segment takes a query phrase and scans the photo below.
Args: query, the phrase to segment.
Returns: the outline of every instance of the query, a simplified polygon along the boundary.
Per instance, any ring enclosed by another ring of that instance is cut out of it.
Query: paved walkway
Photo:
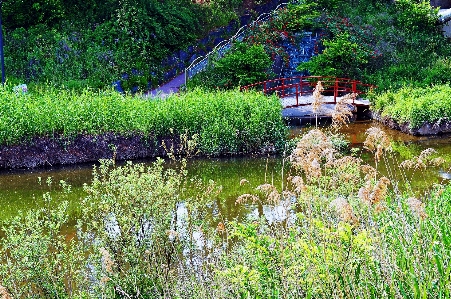
[[[179,92],[180,88],[180,86],[184,84],[185,82],[185,73],[182,73],[167,83],[166,83],[159,87],[153,90],[152,90],[146,94],[147,97],[156,98],[154,97],[164,98],[171,94]]]

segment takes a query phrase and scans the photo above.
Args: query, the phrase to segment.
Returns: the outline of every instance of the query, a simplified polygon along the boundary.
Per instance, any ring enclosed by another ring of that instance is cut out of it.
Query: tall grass
[[[389,117],[400,123],[408,123],[410,128],[416,129],[420,127],[426,122],[438,125],[443,121],[447,121],[451,116],[451,103],[449,100],[449,96],[451,89],[450,85],[436,85],[436,86],[425,88],[405,87],[393,92],[386,92],[374,98],[374,110],[378,112],[383,116]]]
[[[215,223],[205,223],[205,216],[214,204],[215,193],[220,191],[213,182],[203,185],[187,179],[183,161],[179,170],[165,170],[162,160],[150,166],[128,164],[118,167],[111,161],[103,161],[100,167],[95,169],[93,182],[85,188],[87,195],[82,203],[84,216],[79,219],[78,238],[84,242],[72,243],[66,249],[48,236],[60,228],[65,219],[62,205],[54,215],[40,211],[37,216],[19,217],[4,228],[5,237],[1,240],[0,291],[15,298],[25,298],[33,295],[37,298],[61,297],[144,298],[449,298],[451,294],[450,276],[451,232],[450,211],[451,185],[437,185],[419,198],[409,186],[402,191],[397,187],[409,181],[397,180],[393,174],[411,166],[421,171],[438,163],[430,149],[410,158],[408,162],[394,161],[398,166],[382,175],[379,168],[365,165],[359,157],[342,155],[334,150],[330,137],[315,128],[304,135],[290,155],[291,170],[282,187],[269,183],[256,186],[255,191],[238,197],[236,203],[259,211],[258,215],[252,213],[245,220],[229,219],[217,214]],[[372,127],[367,133],[366,148],[373,153],[378,164],[391,158],[386,133]],[[76,258],[73,263],[63,263],[72,254],[86,258],[85,266]],[[38,229],[32,233],[36,222],[49,230]],[[29,271],[29,266],[42,267],[42,271]],[[16,288],[30,282],[34,284],[25,289]],[[72,290],[63,282],[74,281]],[[251,184],[244,178],[236,184]],[[44,237],[46,243],[39,243],[39,234]],[[55,267],[46,267],[53,258]],[[60,256],[50,248],[61,249]],[[82,278],[69,273],[80,274]]]
[[[124,96],[112,91],[93,91],[86,88],[82,93],[69,90],[56,89],[49,87],[35,90],[25,94],[16,94],[7,87],[0,88],[0,144],[13,144],[27,141],[35,137],[45,136],[53,138],[64,137],[71,137],[81,134],[97,135],[109,132],[125,135],[141,134],[148,139],[178,136],[182,134],[198,135],[200,150],[206,154],[216,154],[250,152],[269,145],[278,146],[283,143],[285,136],[285,128],[281,115],[281,105],[276,97],[269,97],[253,92],[242,93],[238,91],[217,92],[206,92],[198,89],[179,95],[173,95],[165,99],[148,99],[141,97]]]

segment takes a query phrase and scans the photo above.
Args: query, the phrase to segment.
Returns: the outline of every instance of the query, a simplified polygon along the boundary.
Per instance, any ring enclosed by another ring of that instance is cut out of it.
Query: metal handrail
[[[333,93],[334,97],[333,102],[324,102],[324,104],[336,104],[338,95],[341,94],[354,93],[358,95],[367,93],[363,90],[366,88],[375,89],[377,86],[370,84],[365,84],[360,81],[348,78],[343,78],[328,76],[296,76],[288,78],[281,78],[263,81],[248,85],[240,88],[241,91],[252,89],[258,89],[262,90],[264,94],[271,94],[276,93],[281,98],[296,96],[296,106],[311,105],[308,103],[299,103],[299,96],[301,96],[313,93],[313,89],[320,80],[323,85],[324,89],[323,93]],[[352,104],[357,105],[354,97]]]
[[[240,27],[234,36],[233,36],[227,40],[222,41],[215,46],[212,51],[211,51],[204,56],[197,57],[185,70],[185,86],[189,78],[204,70],[207,66],[209,58],[215,54],[217,54],[221,57],[230,49],[234,41],[242,41],[244,38],[247,29],[251,27],[259,22],[266,21],[271,15],[276,14],[279,9],[289,4],[287,1],[278,5],[275,9],[268,13],[263,13],[256,19],[250,24]],[[206,65],[196,72],[190,71],[196,68],[195,67],[203,62]]]

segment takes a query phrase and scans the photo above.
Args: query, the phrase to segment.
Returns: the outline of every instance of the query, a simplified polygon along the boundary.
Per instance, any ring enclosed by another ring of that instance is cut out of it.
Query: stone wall
[[[446,9],[451,8],[451,0],[431,0],[430,2],[432,6],[436,7],[440,7],[442,9]]]

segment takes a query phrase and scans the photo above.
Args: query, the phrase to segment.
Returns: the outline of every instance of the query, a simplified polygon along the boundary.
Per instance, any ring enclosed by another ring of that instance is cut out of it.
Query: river
[[[28,170],[13,170],[0,172],[0,205],[1,209],[0,220],[4,220],[17,215],[20,210],[24,211],[35,208],[42,207],[44,203],[42,197],[45,192],[51,192],[54,206],[63,200],[68,200],[70,204],[69,212],[75,216],[78,212],[78,202],[84,197],[83,184],[89,184],[92,178],[93,164],[80,165]],[[244,216],[251,211],[235,205],[235,201],[238,196],[245,193],[250,193],[257,186],[264,183],[272,183],[276,186],[281,186],[283,160],[281,156],[276,157],[272,156],[264,157],[207,158],[197,158],[189,161],[188,166],[189,176],[200,178],[204,181],[212,180],[224,187],[215,206],[216,212],[230,219]],[[380,171],[386,173],[402,182],[402,176],[412,177],[412,186],[421,196],[432,184],[446,182],[450,179],[451,143],[451,136],[429,137],[415,137],[384,128],[387,133],[397,144],[398,153],[393,154],[391,159],[385,159]],[[412,173],[395,173],[391,164],[396,164],[412,154],[419,154],[422,150],[433,147],[443,157],[447,160],[445,167]],[[341,130],[354,148],[360,148],[359,157],[371,164],[372,160],[371,155],[363,149],[363,142],[365,138],[365,131],[376,123],[369,121],[353,123]],[[60,184],[61,179],[71,185],[72,192],[68,194],[63,193]],[[291,137],[298,135],[307,128],[291,128]],[[249,183],[240,186],[241,179],[246,179]],[[137,162],[151,163],[151,160]]]

